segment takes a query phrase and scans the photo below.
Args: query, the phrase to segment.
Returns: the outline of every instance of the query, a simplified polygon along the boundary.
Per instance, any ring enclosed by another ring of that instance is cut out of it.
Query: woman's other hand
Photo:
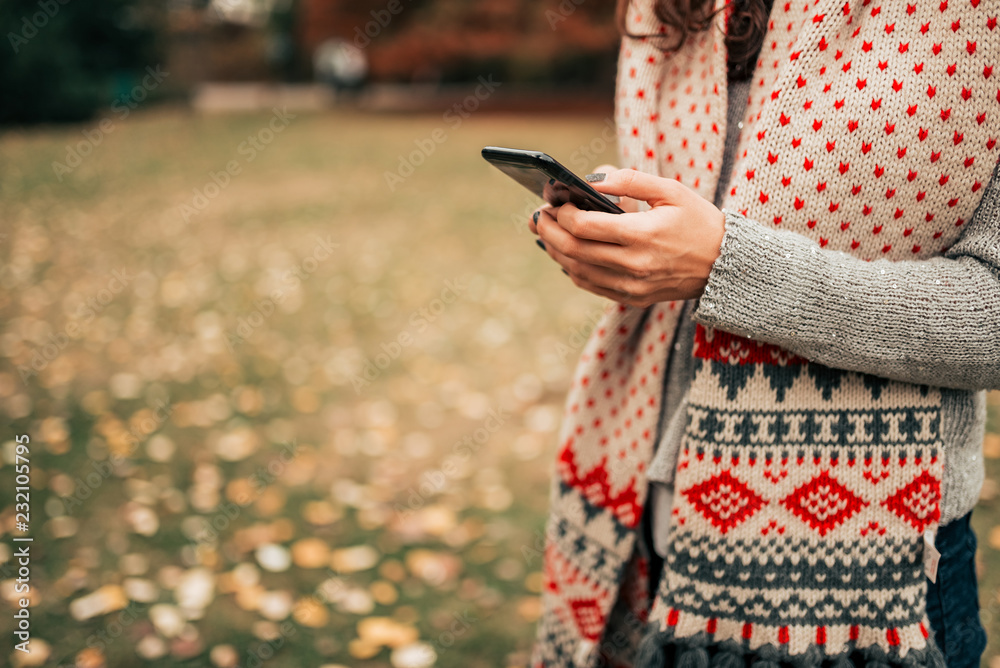
[[[561,265],[577,286],[620,303],[644,308],[658,302],[699,298],[702,294],[713,264],[718,257],[725,230],[725,216],[717,207],[677,181],[630,170],[606,169],[604,179],[590,184],[600,193],[622,197],[626,214],[612,214],[581,210],[571,204],[541,207],[530,224],[532,231],[539,235],[547,253]],[[651,208],[642,213],[628,199],[646,201]]]

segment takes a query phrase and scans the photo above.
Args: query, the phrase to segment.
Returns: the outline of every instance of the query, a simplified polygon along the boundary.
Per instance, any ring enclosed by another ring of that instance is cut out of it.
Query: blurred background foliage
[[[157,62],[161,45],[159,41],[164,11],[152,0],[4,0],[0,5],[0,35],[4,36],[0,57],[0,123],[56,121],[77,121],[91,117],[98,109],[109,105],[111,99],[132,88],[145,65]]]
[[[610,96],[615,72],[617,32],[613,19],[613,1],[555,0],[545,3],[522,0],[180,0],[7,0],[0,4],[0,32],[5,38],[0,54],[0,123],[77,121],[89,118],[138,84],[147,66],[160,65],[171,74],[169,82],[154,93],[157,98],[186,97],[203,82],[266,81],[302,82],[314,79],[316,50],[327,40],[339,40],[360,48],[368,65],[368,82],[441,84],[471,82],[486,71],[509,83],[568,87],[583,85]]]

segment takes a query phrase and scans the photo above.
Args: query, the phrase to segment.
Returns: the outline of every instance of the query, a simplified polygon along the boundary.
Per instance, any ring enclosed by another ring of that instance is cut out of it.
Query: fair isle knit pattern
[[[652,608],[636,585],[647,567],[638,528],[648,491],[645,473],[657,436],[663,373],[678,318],[677,304],[663,303],[647,310],[622,307],[605,317],[585,349],[568,399],[553,488],[544,602],[533,666],[641,665],[738,666],[750,660],[804,666],[865,664],[938,665],[942,658],[930,637],[924,608],[923,535],[938,525],[943,456],[940,389],[824,367],[769,345],[700,326],[678,470],[669,554]],[[818,254],[838,250],[866,260],[925,259],[940,255],[961,236],[997,160],[1000,129],[1000,3],[995,0],[777,0],[756,70],[725,207],[730,221],[744,217],[813,239]],[[716,29],[695,36],[677,53],[665,56],[653,39],[623,39],[616,102],[623,165],[678,180],[710,200],[718,182],[726,127],[726,58],[721,14]],[[630,33],[651,35],[663,32],[649,0],[635,0],[626,19]],[[654,629],[635,658],[635,628],[648,617]],[[711,308],[714,295],[705,293],[701,308]]]
[[[660,591],[651,616],[664,632],[656,641],[677,641],[683,648],[707,644],[705,633],[715,641],[740,641],[739,649],[754,652],[769,646],[768,658],[817,666],[824,658],[857,652],[868,662],[927,665],[929,626],[924,611],[926,591],[922,557],[922,532],[937,528],[943,467],[939,392],[812,364],[724,332],[699,330],[695,376],[690,393],[687,430],[675,480],[677,494],[671,525],[671,543]]]
[[[606,665],[629,666],[637,645],[636,627],[648,621],[645,574],[648,562],[638,529],[647,490],[645,471],[653,452],[661,398],[664,352],[676,327],[680,308],[671,302],[652,312],[620,306],[598,326],[583,352],[570,394],[561,434],[556,477],[552,489],[545,559],[544,614],[540,622],[533,666],[589,666],[602,655]],[[612,616],[618,623],[609,624],[609,616],[618,602],[619,614]],[[627,581],[639,582],[637,589],[623,585]],[[600,642],[600,652],[592,651]]]

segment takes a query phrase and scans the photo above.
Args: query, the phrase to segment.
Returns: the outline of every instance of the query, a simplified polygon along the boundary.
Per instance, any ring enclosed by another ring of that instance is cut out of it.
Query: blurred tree
[[[295,78],[296,46],[294,39],[296,0],[284,0],[276,3],[269,20],[269,60],[273,70],[282,78],[288,80]]]
[[[297,0],[298,40],[301,50],[311,54],[320,43],[331,38],[346,39],[368,54],[372,81],[422,82],[451,82],[474,81],[486,71],[506,81],[531,84],[613,85],[619,40],[613,0],[372,0]]]
[[[163,25],[158,4],[147,0],[3,0],[0,4],[0,97],[0,123],[24,123],[84,120],[130,90],[146,67],[158,65],[156,27]]]

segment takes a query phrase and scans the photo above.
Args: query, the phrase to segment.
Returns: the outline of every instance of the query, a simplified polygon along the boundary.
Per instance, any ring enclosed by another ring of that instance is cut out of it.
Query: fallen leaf
[[[331,524],[340,519],[343,514],[340,510],[327,501],[312,501],[305,504],[303,508],[302,515],[306,522],[318,526]]]
[[[239,654],[233,645],[227,644],[221,644],[212,648],[209,655],[212,664],[218,668],[235,668],[239,662]]]
[[[272,572],[282,572],[288,569],[291,563],[290,553],[286,547],[271,543],[266,543],[259,546],[256,551],[256,557],[259,564],[265,569]]]
[[[1000,526],[995,526],[990,529],[988,536],[988,543],[992,548],[996,550],[1000,550]]]
[[[125,608],[128,604],[128,599],[121,587],[116,585],[105,585],[92,593],[77,599],[72,602],[69,607],[71,615],[79,622]]]
[[[409,571],[432,586],[439,586],[457,577],[462,567],[461,563],[455,555],[443,552],[437,552],[425,549],[416,549],[409,552],[406,557],[406,565]]]
[[[394,604],[398,598],[398,593],[395,587],[390,583],[384,580],[380,580],[373,583],[369,588],[370,593],[377,603],[381,605],[388,606]]]
[[[302,598],[295,606],[292,615],[294,620],[301,625],[313,628],[321,628],[325,626],[329,620],[329,612],[327,608],[314,598]]]
[[[348,652],[355,658],[365,660],[373,657],[380,651],[381,646],[369,644],[359,639],[353,639],[348,644]]]
[[[358,636],[364,643],[395,648],[410,644],[416,641],[419,636],[417,630],[413,627],[399,622],[391,618],[385,617],[369,617],[358,622],[357,627]]]
[[[535,623],[541,617],[542,609],[541,598],[537,596],[527,596],[520,599],[517,605],[517,612],[526,622]]]
[[[983,452],[985,458],[992,459],[1000,459],[1000,435],[988,433],[985,436],[983,446]]]
[[[18,651],[14,652],[13,664],[18,667],[41,666],[45,664],[51,653],[52,649],[48,642],[41,638],[33,637],[28,645],[28,654]]]
[[[428,668],[434,665],[437,659],[437,655],[433,648],[428,643],[415,643],[399,648],[393,651],[390,657],[390,661],[394,668]]]
[[[279,590],[277,591],[267,591],[259,598],[258,612],[264,617],[272,621],[280,621],[286,618],[291,614],[293,605],[293,598],[291,593],[285,590]]]
[[[331,553],[330,566],[337,573],[352,573],[370,569],[378,563],[379,553],[369,545],[358,545],[335,550]]]
[[[106,658],[104,654],[96,648],[86,648],[77,653],[75,660],[75,668],[103,668],[106,664]]]
[[[294,543],[291,549],[293,562],[300,568],[320,568],[327,565],[330,560],[330,549],[326,542],[318,538],[304,538]]]

